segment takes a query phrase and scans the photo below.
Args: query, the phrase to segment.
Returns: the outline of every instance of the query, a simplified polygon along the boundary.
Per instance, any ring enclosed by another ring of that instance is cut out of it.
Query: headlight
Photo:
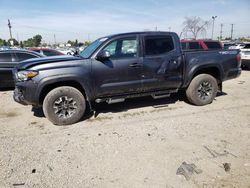
[[[30,71],[26,70],[28,71],[20,71],[16,73],[17,79],[21,81],[25,81],[30,79],[38,75],[38,72],[36,71]]]

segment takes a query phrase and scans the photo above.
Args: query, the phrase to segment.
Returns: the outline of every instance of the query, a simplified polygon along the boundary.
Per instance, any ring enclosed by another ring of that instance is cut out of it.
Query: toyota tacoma
[[[171,93],[175,93],[181,90],[185,90],[187,98],[191,104],[200,106],[212,103],[218,91],[222,91],[222,82],[231,79],[238,77],[241,73],[241,58],[239,50],[229,50],[187,51],[182,51],[180,41],[178,35],[172,32],[136,32],[130,33],[118,34],[100,38],[95,41],[91,44],[81,53],[79,57],[67,56],[47,57],[29,60],[24,61],[13,70],[16,88],[14,92],[14,100],[25,105],[42,106],[45,115],[53,124],[60,125],[66,125],[78,122],[83,116],[86,110],[87,104],[92,111],[94,104],[104,102],[111,103],[122,102],[128,98],[146,96],[151,96],[156,99],[170,96]]]

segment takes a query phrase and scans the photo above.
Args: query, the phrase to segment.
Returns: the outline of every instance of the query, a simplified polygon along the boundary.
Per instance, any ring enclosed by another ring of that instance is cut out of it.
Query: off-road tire
[[[83,116],[85,112],[86,108],[86,102],[84,96],[80,91],[73,87],[63,86],[64,87],[59,87],[52,90],[47,94],[43,102],[43,110],[44,114],[53,124],[58,125],[68,125],[73,124],[79,121]],[[57,109],[62,109],[65,111],[59,110]],[[65,117],[58,117],[60,116],[64,116]],[[66,115],[67,115],[69,116],[67,118]]]
[[[186,95],[189,102],[195,105],[200,106],[206,105],[212,103],[217,94],[218,88],[218,84],[216,79],[212,76],[208,74],[200,74],[193,78],[193,79],[188,87],[186,91]],[[203,93],[206,96],[202,96]],[[202,89],[203,87],[204,85],[204,89]]]

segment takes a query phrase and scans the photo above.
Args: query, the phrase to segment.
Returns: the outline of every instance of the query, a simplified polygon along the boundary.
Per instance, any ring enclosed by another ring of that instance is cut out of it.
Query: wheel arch
[[[73,87],[77,89],[82,93],[85,98],[87,103],[88,103],[91,110],[92,110],[90,99],[90,93],[88,89],[83,84],[76,80],[72,79],[70,80],[65,80],[50,82],[46,84],[41,88],[40,87],[39,97],[39,104],[42,105],[44,100],[46,96],[50,91],[54,89],[62,86],[66,86]]]
[[[208,74],[214,77],[217,81],[219,88],[222,88],[223,75],[222,70],[219,66],[202,66],[204,67],[200,67],[193,70],[189,75],[190,75],[189,78],[185,84],[185,88],[186,86],[187,88],[195,76],[196,77],[197,75],[204,74]]]

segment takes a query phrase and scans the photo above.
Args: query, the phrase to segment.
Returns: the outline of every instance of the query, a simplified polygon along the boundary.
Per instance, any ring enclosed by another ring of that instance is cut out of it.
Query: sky
[[[0,0],[0,38],[6,39],[10,38],[7,24],[9,18],[12,25],[12,31],[13,37],[19,40],[25,40],[32,37],[37,34],[41,34],[44,42],[53,44],[55,41],[59,43],[77,39],[81,41],[89,40],[93,41],[97,38],[111,34],[117,33],[137,31],[149,31],[153,30],[168,31],[170,30],[180,34],[183,28],[183,24],[185,17],[192,17],[196,16],[200,17],[204,20],[211,21],[213,16],[217,16],[215,21],[214,36],[220,36],[220,26],[223,22],[223,37],[230,37],[231,24],[234,24],[234,30],[233,37],[245,36],[246,37],[250,36],[250,0],[170,0],[124,0],[120,1],[110,0]],[[211,38],[212,32],[211,26],[204,37]]]

